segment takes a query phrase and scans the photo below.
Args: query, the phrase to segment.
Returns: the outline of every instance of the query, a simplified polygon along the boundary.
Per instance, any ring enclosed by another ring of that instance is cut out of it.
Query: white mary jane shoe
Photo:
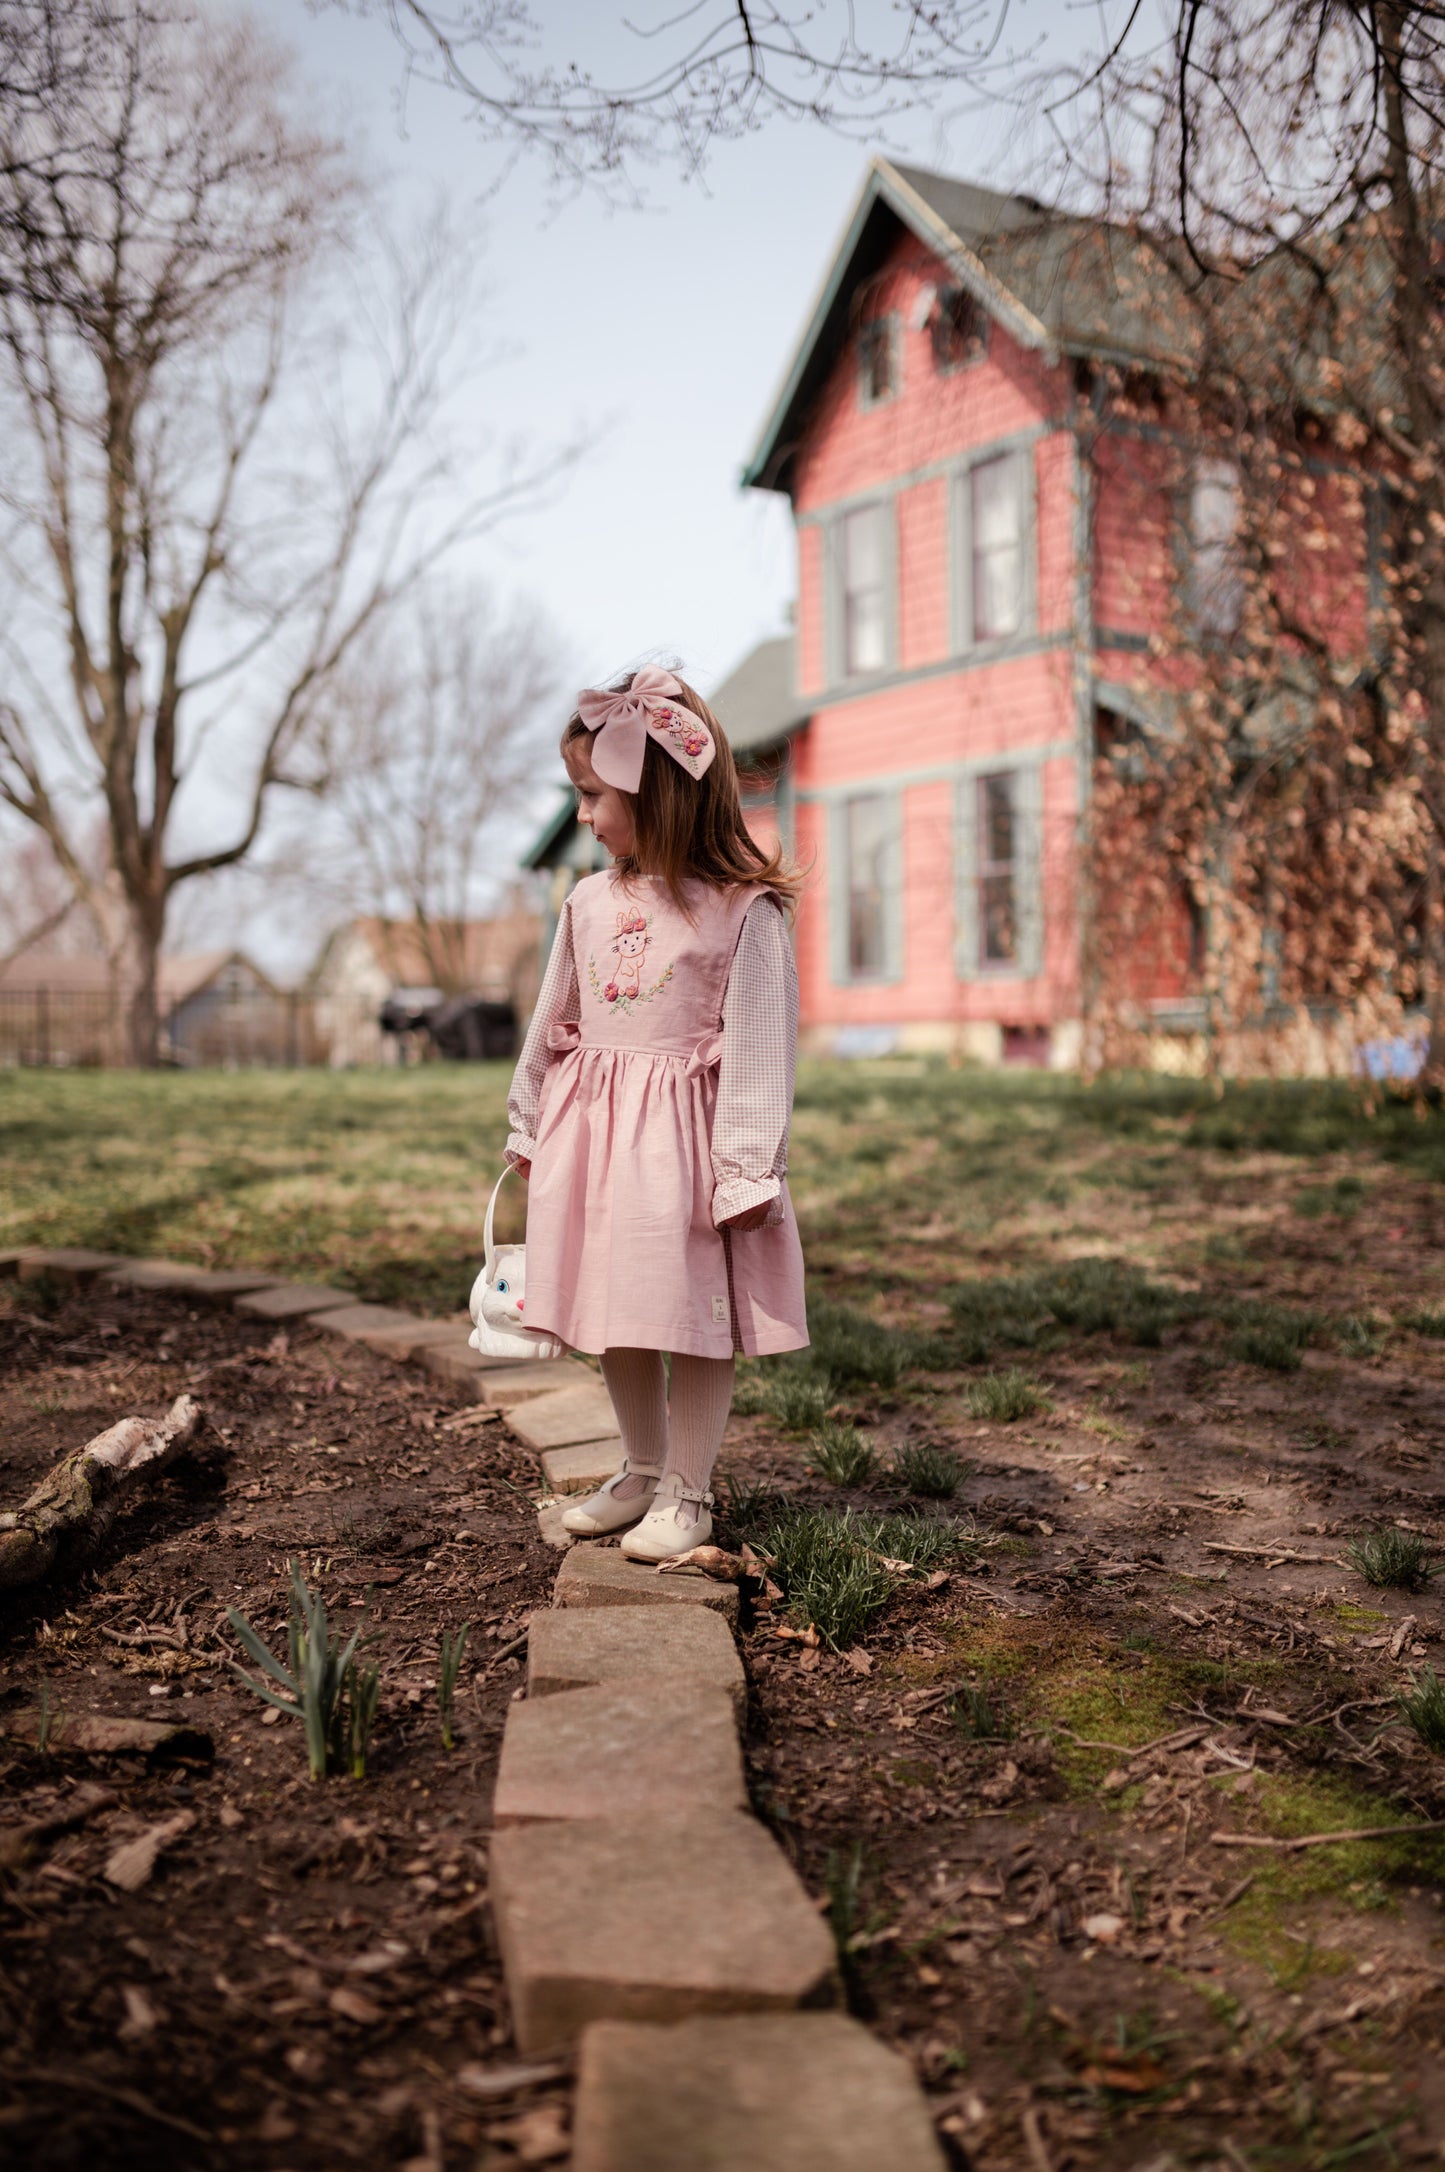
[[[700,1495],[687,1488],[681,1476],[673,1472],[658,1485],[649,1513],[624,1536],[620,1549],[632,1559],[655,1563],[674,1557],[708,1541],[713,1530],[710,1509],[714,1497],[709,1491]],[[696,1520],[678,1517],[678,1505],[684,1501],[697,1510]]]
[[[598,1491],[578,1505],[565,1510],[562,1519],[563,1528],[574,1536],[590,1538],[609,1534],[635,1523],[646,1514],[654,1497],[656,1480],[660,1477],[662,1467],[633,1464],[625,1456],[621,1467]],[[621,1480],[630,1475],[642,1476],[652,1482],[641,1492],[621,1501],[615,1497],[615,1489]]]

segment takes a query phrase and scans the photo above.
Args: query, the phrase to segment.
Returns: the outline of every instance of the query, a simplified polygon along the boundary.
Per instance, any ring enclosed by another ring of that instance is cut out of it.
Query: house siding
[[[869,292],[868,313],[894,317],[901,379],[891,400],[866,407],[859,401],[853,346],[841,355],[812,414],[795,467],[800,691],[812,701],[812,722],[793,744],[796,854],[811,877],[796,931],[804,1030],[812,1045],[827,1047],[852,1026],[895,1026],[902,1044],[999,1053],[1003,1029],[1060,1026],[1078,1013],[1077,933],[1072,900],[1079,783],[1073,650],[1075,471],[1067,370],[1026,351],[995,323],[984,354],[956,369],[938,369],[920,301],[942,275],[936,261],[913,239],[902,239]],[[1043,908],[1029,971],[980,970],[959,948],[970,915],[959,799],[992,770],[1018,770],[1021,817],[1034,841],[1028,876]],[[985,645],[971,642],[966,478],[974,461],[1003,452],[1017,456],[1024,484],[1025,612],[1017,634]],[[874,677],[843,681],[833,563],[840,516],[872,500],[886,506],[895,582],[888,667]],[[888,937],[882,971],[849,977],[842,811],[850,795],[883,795],[895,824],[899,895],[885,902]]]

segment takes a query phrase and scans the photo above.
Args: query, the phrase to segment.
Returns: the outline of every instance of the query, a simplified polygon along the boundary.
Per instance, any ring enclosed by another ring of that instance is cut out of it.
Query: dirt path
[[[774,1412],[734,1419],[724,1457],[735,1505],[719,1536],[740,1538],[760,1512],[749,1486],[829,1510],[907,1505],[892,1459],[923,1444],[970,1466],[953,1500],[911,1505],[961,1528],[966,1544],[940,1577],[908,1580],[850,1653],[808,1647],[762,1618],[746,1638],[753,1798],[834,1915],[857,2008],[923,2075],[956,2164],[980,2172],[1381,2165],[1439,2160],[1445,2140],[1443,1833],[1299,1849],[1221,1845],[1445,1818],[1442,1765],[1397,1718],[1395,1695],[1442,1654],[1441,1596],[1373,1589],[1346,1562],[1350,1539],[1384,1524],[1445,1541],[1445,1344],[1400,1330],[1353,1355],[1333,1332],[1286,1371],[1237,1358],[1219,1316],[1203,1312],[1141,1348],[1116,1330],[1057,1332],[1028,1348],[834,1400],[875,1451],[875,1476],[853,1493],[823,1484]],[[171,1300],[54,1295],[13,1284],[0,1295],[0,1491],[11,1501],[56,1457],[131,1408],[154,1412],[187,1387],[207,1405],[205,1444],[126,1516],[92,1569],[4,1617],[2,1725],[51,1709],[181,1718],[211,1733],[215,1758],[145,1767],[0,1741],[5,1827],[56,1816],[95,1782],[117,1799],[0,1886],[0,2150],[31,2166],[459,2169],[565,2161],[565,2079],[518,2074],[486,1912],[486,1826],[496,1747],[521,1667],[505,1648],[548,1593],[555,1560],[536,1540],[535,1467],[496,1421],[450,1406],[435,1382],[303,1329],[286,1335]],[[369,1779],[309,1784],[300,1742],[228,1674],[230,1604],[282,1643],[290,1555],[349,1627],[370,1584],[386,1687]],[[102,1871],[121,1841],[184,1810],[195,1814],[138,1893],[118,1892]],[[439,1634],[472,1620],[457,1750],[442,1749],[433,1697]],[[973,1416],[969,1392],[1007,1363],[1033,1383],[1036,1407],[1009,1424]],[[944,1315],[914,1287],[889,1301],[926,1329]]]
[[[189,1387],[209,1414],[204,1448],[125,1517],[92,1571],[4,1617],[2,1725],[36,1713],[44,1691],[59,1715],[50,1754],[0,1741],[0,1814],[7,1828],[62,1813],[84,1784],[104,1782],[116,1803],[0,1884],[0,2158],[30,2167],[321,2167],[474,2162],[491,2128],[525,2114],[535,2147],[560,2132],[557,2089],[495,2090],[509,2029],[486,1913],[486,1831],[497,1745],[521,1664],[504,1651],[548,1593],[555,1562],[539,1544],[531,1504],[508,1480],[532,1481],[530,1458],[447,1403],[435,1383],[303,1329],[286,1334],[166,1300],[74,1298],[40,1306],[12,1284],[0,1312],[0,1486],[10,1502],[49,1461],[130,1409],[153,1410]],[[226,1669],[238,1649],[223,1614],[237,1605],[285,1651],[284,1562],[296,1555],[349,1634],[370,1585],[385,1687],[368,1779],[309,1783],[299,1727],[268,1712]],[[181,1719],[210,1733],[216,1755],[147,1770],[141,1760],[84,1758],[65,1748],[65,1716],[92,1712]],[[195,1818],[133,1895],[106,1883],[102,1868],[119,1842],[184,1810]],[[438,1633],[472,1621],[453,1754],[442,1749],[435,1702]]]
[[[1444,1537],[1445,1364],[1431,1341],[1364,1363],[1313,1354],[1288,1374],[1228,1360],[1205,1327],[1143,1354],[1096,1335],[1028,1358],[1050,1408],[1009,1425],[969,1417],[957,1374],[854,1400],[849,1410],[881,1457],[923,1440],[972,1465],[948,1512],[971,1511],[980,1542],[941,1591],[906,1584],[860,1649],[819,1655],[772,1635],[752,1639],[752,1785],[813,1888],[830,1893],[858,2010],[912,2058],[936,2098],[942,2125],[977,2172],[1091,2166],[1329,2167],[1445,2159],[1443,1833],[1302,1849],[1223,1845],[1215,1834],[1269,1840],[1445,1817],[1445,1765],[1400,1724],[1394,1698],[1425,1665],[1441,1663],[1445,1613],[1436,1585],[1412,1594],[1371,1588],[1345,1561],[1349,1538],[1384,1523]],[[733,1468],[802,1502],[867,1511],[899,1502],[886,1474],[853,1494],[823,1486],[766,1418],[745,1421]]]

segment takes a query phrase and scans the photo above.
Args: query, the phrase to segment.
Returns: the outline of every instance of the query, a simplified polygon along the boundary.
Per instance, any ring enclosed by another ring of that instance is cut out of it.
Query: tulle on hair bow
[[[696,714],[680,703],[681,684],[673,674],[655,666],[636,671],[629,688],[620,692],[584,689],[577,698],[577,713],[587,730],[596,734],[591,753],[592,767],[603,782],[633,794],[639,789],[648,734],[696,780],[703,776],[715,757],[716,745],[710,730]]]

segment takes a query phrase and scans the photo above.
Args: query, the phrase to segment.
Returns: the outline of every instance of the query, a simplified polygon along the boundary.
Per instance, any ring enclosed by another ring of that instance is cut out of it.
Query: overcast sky
[[[871,144],[841,139],[814,125],[778,125],[717,151],[702,182],[685,183],[663,166],[646,178],[652,201],[646,211],[610,210],[590,194],[553,204],[544,172],[524,161],[504,176],[498,154],[480,142],[455,94],[415,84],[401,113],[402,56],[387,25],[293,0],[252,0],[254,12],[294,49],[309,99],[385,173],[399,213],[420,212],[443,191],[453,211],[480,221],[486,241],[478,344],[506,350],[479,382],[498,435],[547,444],[583,428],[590,446],[553,502],[473,548],[468,568],[540,604],[558,634],[570,683],[587,685],[651,656],[677,657],[706,692],[759,640],[784,629],[795,586],[793,537],[786,501],[738,486],[740,468],[763,421],[865,174]],[[1016,115],[998,102],[895,128],[892,146],[919,162],[983,182],[1029,184]],[[583,39],[605,72],[624,75],[637,54],[618,21],[654,22],[675,11],[675,0],[636,0],[625,10],[597,0],[540,0],[552,58],[567,58]],[[1008,24],[1014,47],[1076,45],[1097,16],[1061,0],[1016,0]],[[250,925],[247,940],[278,969],[293,964],[276,929]],[[213,909],[177,934],[194,943]]]
[[[285,0],[260,0],[257,12],[288,38],[323,107],[344,114],[405,199],[443,189],[455,208],[474,204],[486,235],[483,339],[504,341],[512,352],[481,380],[501,430],[544,442],[586,424],[592,447],[551,509],[512,524],[477,560],[502,581],[530,592],[547,608],[587,681],[660,650],[679,654],[707,688],[759,639],[782,630],[794,586],[792,533],[783,500],[737,487],[740,467],[762,422],[866,168],[868,147],[809,127],[780,125],[717,152],[701,185],[660,170],[648,177],[652,209],[613,212],[586,195],[549,210],[544,174],[523,162],[483,204],[500,162],[477,138],[454,94],[414,85],[399,116],[400,54],[387,26]],[[982,181],[1001,178],[1014,118],[996,106],[955,113],[943,126],[922,119],[900,132],[917,160]],[[599,51],[596,26],[614,12],[603,0],[540,0],[554,57],[570,55],[574,23],[603,60],[637,56],[624,31]],[[1056,51],[1085,14],[1062,0],[1022,0],[1009,19],[1017,45],[1049,32]],[[639,0],[616,14],[644,24],[676,12],[675,0]]]

